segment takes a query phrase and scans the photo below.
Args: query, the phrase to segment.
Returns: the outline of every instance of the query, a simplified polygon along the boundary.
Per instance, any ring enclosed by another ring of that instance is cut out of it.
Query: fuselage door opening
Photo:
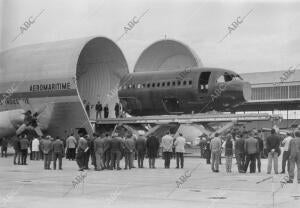
[[[204,95],[208,93],[208,89],[209,81],[211,73],[212,72],[201,72],[200,77],[198,83],[198,91],[201,95],[202,97],[202,93]]]
[[[120,101],[124,111],[128,113],[129,114],[136,114],[136,113],[138,114],[142,112],[142,106],[139,100],[134,97],[120,97]],[[134,109],[135,112],[131,111]]]

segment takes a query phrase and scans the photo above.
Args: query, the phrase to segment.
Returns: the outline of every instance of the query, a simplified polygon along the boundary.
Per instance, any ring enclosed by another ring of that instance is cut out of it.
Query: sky
[[[298,21],[300,20],[300,1],[274,1],[266,0],[262,1],[202,0],[46,0],[0,0],[0,50],[2,51],[24,45],[53,41],[91,36],[105,36],[116,42],[123,52],[128,62],[129,70],[133,70],[134,65],[142,51],[152,43],[165,38],[178,40],[186,44],[197,53],[204,66],[225,68],[241,73],[251,72],[287,70],[291,66],[300,65],[300,29]],[[118,40],[131,20],[138,18],[144,14],[136,25]],[[20,34],[20,28],[24,22],[31,20],[37,16],[36,21]],[[238,21],[235,28],[231,24]],[[222,39],[228,32],[228,36]],[[239,21],[244,17],[243,21]]]

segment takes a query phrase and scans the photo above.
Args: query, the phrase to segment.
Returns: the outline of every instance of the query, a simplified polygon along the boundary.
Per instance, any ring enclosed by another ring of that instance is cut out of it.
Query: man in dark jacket
[[[2,137],[1,146],[1,157],[7,157],[7,150],[8,144],[8,140],[4,137],[3,139]]]
[[[206,138],[206,139],[204,147],[204,153],[206,160],[206,164],[211,164],[211,154],[210,143],[211,139],[207,137]]]
[[[146,142],[146,146],[149,159],[149,168],[153,168],[154,170],[155,166],[155,159],[157,156],[160,145],[158,138],[152,135],[152,136],[149,137]]]
[[[104,145],[103,143],[104,147],[104,157],[103,155],[104,159],[103,157],[104,168],[108,169],[110,168],[111,154],[110,148],[111,136],[110,138],[109,133],[106,133],[104,138],[103,141]]]
[[[104,161],[103,159],[105,151],[104,150],[104,138],[101,138],[101,137],[97,135],[97,137],[94,141],[94,147],[96,168],[96,169],[94,170],[99,171],[104,169]]]
[[[99,116],[101,120],[102,116],[102,114],[101,116],[103,108],[101,103],[98,101],[95,107],[96,113],[96,120],[97,120]]]
[[[56,140],[54,141],[52,147],[53,145],[53,169],[56,170],[56,162],[58,158],[59,166],[59,170],[62,170],[62,159],[64,155],[64,148],[63,141],[61,141],[59,137],[56,137]]]
[[[135,147],[137,152],[138,158],[138,166],[139,168],[143,168],[143,163],[146,151],[146,139],[142,132],[139,132],[139,135],[136,141],[136,147]]]
[[[236,135],[235,148],[235,154],[237,162],[238,167],[238,171],[241,173],[243,173],[245,172],[244,168],[245,170],[245,151],[244,146],[245,142],[243,136],[244,135],[238,135],[237,137]]]
[[[124,148],[125,156],[125,169],[131,169],[133,167],[133,163],[135,148],[135,142],[134,140],[131,132],[128,132],[126,138],[125,143],[124,141],[125,150]]]
[[[28,141],[27,136],[28,135],[24,134],[21,139],[20,142],[20,147],[22,156],[21,159],[21,164],[23,165],[27,165],[27,158],[29,143],[29,139]]]
[[[278,157],[280,153],[280,148],[279,150],[280,144],[280,139],[276,134],[275,129],[272,129],[271,131],[271,135],[267,138],[266,142],[268,155],[268,163],[267,174],[271,174],[272,164],[274,161],[274,170],[275,174],[278,174]]]
[[[116,118],[118,118],[120,113],[120,108],[119,103],[116,103],[114,108],[115,112],[115,114]]]
[[[245,141],[244,148],[245,148],[246,158],[245,168],[245,172],[247,172],[247,169],[250,161],[251,161],[250,166],[250,173],[255,173],[256,165],[256,156],[258,152],[259,146],[257,139],[254,138],[254,133],[253,131]]]
[[[263,153],[264,147],[262,138],[259,136],[258,132],[255,132],[255,139],[257,139],[258,143],[258,151],[256,155],[257,164],[258,172],[261,172],[261,156]]]
[[[93,137],[91,138],[90,139],[88,143],[89,143],[90,148],[90,152],[91,162],[93,163],[90,163],[94,166],[94,170],[96,170],[96,159],[95,150],[94,143],[95,139],[99,136],[98,135],[97,133],[93,133]]]
[[[19,165],[20,165],[21,161],[20,162],[21,156],[20,141],[21,137],[19,136],[18,136],[14,139],[13,143],[14,153],[15,151],[14,156],[14,165],[18,164]],[[18,163],[16,161],[17,157],[18,159]]]
[[[104,118],[108,118],[109,114],[109,108],[107,103],[104,108]]]
[[[117,170],[121,170],[120,165],[120,161],[122,152],[124,148],[123,145],[122,139],[115,134],[112,138],[110,142],[111,152],[111,164],[110,168],[112,171],[115,167]]]

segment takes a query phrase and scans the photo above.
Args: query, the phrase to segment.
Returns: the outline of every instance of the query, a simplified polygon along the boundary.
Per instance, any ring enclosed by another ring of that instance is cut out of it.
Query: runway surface
[[[285,175],[277,175],[272,178],[266,174],[266,159],[262,160],[262,173],[249,174],[238,174],[236,165],[233,166],[233,173],[229,174],[225,173],[225,159],[220,167],[220,173],[212,173],[209,165],[205,165],[205,160],[198,158],[185,158],[185,169],[175,169],[175,160],[171,160],[171,169],[163,169],[163,159],[157,159],[157,169],[147,169],[147,160],[145,160],[146,168],[116,171],[103,171],[97,172],[91,169],[81,174],[87,174],[83,181],[79,180],[74,188],[72,182],[80,173],[74,161],[63,160],[63,170],[44,170],[42,161],[29,161],[29,165],[25,166],[12,165],[13,156],[6,158],[0,158],[0,207],[11,208],[54,208],[100,207],[115,208],[123,207],[138,208],[145,207],[149,208],[158,207],[202,207],[206,208],[225,207],[231,208],[256,207],[262,208],[275,207],[300,207],[300,183],[282,185],[280,182]],[[187,175],[181,187],[177,188],[176,182],[183,175]],[[277,191],[274,195],[274,205],[273,202],[273,191]],[[120,167],[124,167],[123,160]],[[137,160],[134,165],[137,166]]]

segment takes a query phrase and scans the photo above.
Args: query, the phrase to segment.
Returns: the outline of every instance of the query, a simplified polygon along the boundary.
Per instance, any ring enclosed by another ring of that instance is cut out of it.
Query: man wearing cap
[[[295,165],[297,165],[297,176],[298,184],[300,184],[300,132],[298,129],[295,133],[295,138],[292,138],[289,145],[289,150],[288,150],[290,153],[289,160],[290,158],[290,167],[288,172],[289,174],[289,180],[286,182],[290,183],[293,183],[294,176],[295,170]]]
[[[139,131],[139,135],[136,141],[135,147],[137,152],[138,162],[138,166],[139,168],[143,168],[143,163],[146,151],[146,139],[144,135],[144,132],[143,131]]]
[[[278,174],[278,158],[280,151],[280,147],[279,149],[280,143],[280,139],[276,134],[275,128],[271,130],[271,135],[267,138],[266,142],[268,155],[268,163],[267,174],[270,174],[271,172],[272,167],[272,163],[274,163],[274,170],[275,174]]]

